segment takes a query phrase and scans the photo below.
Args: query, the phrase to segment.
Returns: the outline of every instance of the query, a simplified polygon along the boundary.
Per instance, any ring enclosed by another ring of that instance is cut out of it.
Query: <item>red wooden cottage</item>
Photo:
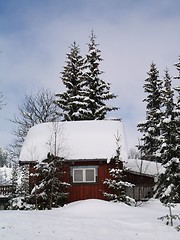
[[[46,158],[48,153],[49,152],[57,156],[63,157],[66,159],[65,166],[66,175],[64,180],[72,185],[69,190],[69,197],[68,202],[92,198],[101,199],[105,199],[103,192],[106,191],[106,187],[103,183],[104,180],[109,177],[109,169],[111,165],[110,159],[116,154],[116,136],[119,135],[121,140],[121,155],[124,161],[127,161],[127,149],[125,135],[123,125],[120,120],[95,120],[93,121],[77,121],[69,122],[47,123],[38,124],[30,129],[22,148],[20,156],[20,164],[30,164],[30,173],[33,172],[33,167],[35,162],[40,162]],[[138,177],[133,177],[133,173],[129,173],[129,178],[133,183],[133,179],[137,179]],[[148,179],[148,186],[152,187],[153,181]],[[32,187],[33,182],[29,181]],[[142,173],[141,175],[141,182],[142,180]]]

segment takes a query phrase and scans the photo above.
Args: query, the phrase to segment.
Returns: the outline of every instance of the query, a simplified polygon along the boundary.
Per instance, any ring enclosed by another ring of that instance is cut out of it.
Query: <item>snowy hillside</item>
[[[0,239],[9,240],[30,240],[34,239],[39,240],[111,240],[109,239],[118,240],[170,240],[168,239],[176,240],[180,240],[180,233],[176,231],[173,227],[168,226],[163,222],[157,219],[157,218],[167,214],[167,209],[164,207],[156,200],[151,200],[138,207],[132,207],[122,204],[114,203],[98,200],[86,200],[72,203],[62,208],[56,209],[49,211],[1,211],[0,226]],[[174,213],[180,213],[180,205],[175,208]]]

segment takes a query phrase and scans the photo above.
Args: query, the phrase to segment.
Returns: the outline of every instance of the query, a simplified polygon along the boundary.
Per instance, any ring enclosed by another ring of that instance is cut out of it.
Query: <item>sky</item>
[[[120,107],[119,111],[113,112],[107,117],[115,117],[122,118],[125,128],[127,139],[127,143],[129,148],[133,147],[137,144],[141,135],[137,130],[137,124],[145,119],[145,104],[143,100],[146,96],[143,89],[144,81],[150,68],[152,61],[156,63],[157,67],[160,72],[160,77],[163,77],[165,68],[168,67],[171,76],[178,75],[174,65],[178,60],[180,52],[180,33],[179,29],[180,21],[180,1],[176,0],[91,0],[20,0],[16,1],[12,0],[0,0],[0,89],[3,93],[6,105],[0,113],[0,147],[6,147],[11,142],[14,137],[12,133],[14,126],[8,119],[13,119],[14,115],[18,116],[18,106],[22,105],[25,94],[36,94],[39,89],[43,88],[47,88],[56,93],[65,91],[60,78],[60,73],[65,65],[66,55],[69,51],[69,46],[75,41],[79,45],[82,55],[87,54],[87,45],[92,30],[94,31],[103,61],[100,66],[103,72],[102,79],[111,84],[111,92],[115,93],[118,97],[107,104]]]

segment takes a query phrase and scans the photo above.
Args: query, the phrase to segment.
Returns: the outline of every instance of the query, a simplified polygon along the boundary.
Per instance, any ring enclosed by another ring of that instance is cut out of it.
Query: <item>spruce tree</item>
[[[13,163],[12,167],[11,182],[13,190],[11,197],[12,198],[16,197],[17,191],[18,191],[18,187],[19,171],[19,167],[17,163],[15,163],[17,162]]]
[[[66,88],[66,91],[59,94],[56,94],[57,99],[55,101],[56,104],[63,110],[64,120],[67,121],[84,120],[84,116],[86,115],[86,111],[87,105],[84,99],[84,87],[85,83],[83,73],[84,75],[84,60],[82,56],[80,54],[80,49],[78,45],[77,45],[75,41],[71,46],[70,49],[70,53],[67,54],[67,60],[63,70],[61,73],[61,77],[62,81]]]
[[[38,172],[34,175],[38,176],[37,180],[37,184],[34,187],[31,194],[30,198],[30,202],[35,204],[37,209],[49,209],[49,210],[55,207],[63,206],[66,202],[68,194],[67,189],[68,188],[69,184],[63,181],[63,173],[64,175],[63,167],[64,159],[62,158],[49,153],[48,152],[47,158],[42,161],[42,163],[38,163],[36,166],[36,172]]]
[[[176,148],[177,142],[177,133],[175,115],[174,93],[174,92],[172,88],[172,82],[171,78],[167,69],[165,70],[164,83],[164,87],[162,91],[162,95],[163,103],[162,108],[163,106],[163,111],[161,125],[161,138],[162,144],[160,150],[161,157],[162,161],[162,164],[166,164],[168,161],[177,156]]]
[[[110,84],[101,79],[101,74],[103,73],[100,69],[100,63],[102,60],[101,56],[101,52],[98,48],[98,43],[97,45],[95,41],[96,37],[92,31],[92,33],[90,37],[90,41],[88,44],[88,53],[86,56],[86,62],[85,60],[86,66],[85,78],[86,82],[86,92],[85,90],[86,97],[85,99],[87,103],[87,107],[88,111],[87,116],[87,120],[92,120],[97,119],[99,120],[104,119],[107,113],[114,110],[117,110],[118,108],[110,106],[105,103],[106,101],[117,97],[118,96],[116,96],[110,92]]]
[[[33,209],[33,206],[27,204],[27,201],[29,197],[29,167],[28,165],[20,166],[19,167],[17,163],[14,163],[12,169],[12,176],[11,180],[12,184],[12,188],[13,190],[9,200],[7,208],[13,210],[22,210]]]
[[[177,134],[178,132],[177,136],[178,146],[179,151],[180,151],[179,147],[180,149],[180,56],[179,59],[178,63],[175,64],[175,66],[178,72],[178,76],[177,76],[173,78],[177,80],[175,81],[179,81],[179,84],[176,85],[175,90],[177,94],[177,96],[175,104],[176,104],[175,107],[175,118],[176,122]]]
[[[18,196],[19,198],[19,186],[18,182],[19,176],[19,167],[17,163],[14,163],[12,166],[11,182],[12,186],[12,191],[10,195],[10,200],[8,201],[7,208],[8,209],[16,210],[19,209],[18,203],[19,201]]]
[[[178,72],[178,76],[174,78],[179,81],[178,82],[178,83],[175,89],[176,93],[177,93],[177,97],[175,103],[175,121],[177,136],[177,156],[179,160],[180,158],[180,58],[179,56],[179,60],[177,64],[175,64],[176,68]]]
[[[129,204],[134,200],[132,199],[126,195],[126,189],[133,186],[134,185],[130,183],[125,180],[126,176],[125,171],[128,169],[123,166],[123,160],[121,157],[120,137],[121,136],[116,136],[116,146],[117,144],[116,155],[113,157],[112,157],[110,162],[115,166],[109,169],[109,172],[110,178],[105,179],[104,184],[107,186],[108,190],[108,191],[103,193],[105,197],[109,200],[112,200],[116,202],[124,202],[128,204]]]
[[[169,207],[176,202],[180,202],[180,167],[179,169],[180,163],[180,154],[178,144],[178,134],[176,124],[176,117],[174,99],[173,101],[174,92],[172,89],[171,79],[167,70],[165,72],[164,82],[163,97],[164,102],[163,107],[163,113],[161,127],[161,136],[162,144],[160,150],[161,157],[162,161],[162,165],[164,168],[164,172],[159,175],[156,187],[156,192],[155,196],[160,199],[160,201]]]
[[[142,144],[138,146],[139,151],[141,152],[142,158],[147,160],[154,161],[161,161],[157,154],[158,149],[159,150],[161,143],[160,137],[161,133],[160,129],[162,113],[161,111],[162,103],[162,80],[159,79],[159,72],[156,67],[156,63],[152,63],[150,67],[150,71],[147,73],[149,77],[145,80],[144,89],[145,93],[147,93],[147,96],[143,101],[147,103],[146,108],[146,121],[138,124],[138,129],[143,135],[141,139]]]
[[[21,166],[20,170],[21,174],[21,179],[20,179],[21,181],[19,187],[19,194],[20,196],[25,198],[29,196],[29,165],[23,165],[25,166]]]

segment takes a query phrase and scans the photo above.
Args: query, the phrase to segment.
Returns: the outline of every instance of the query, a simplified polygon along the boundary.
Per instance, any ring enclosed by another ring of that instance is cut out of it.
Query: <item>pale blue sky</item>
[[[28,94],[35,92],[41,87],[49,88],[53,91],[60,92],[63,90],[59,74],[65,62],[66,54],[69,50],[69,46],[75,41],[79,44],[83,55],[87,50],[86,42],[90,41],[88,37],[93,29],[97,37],[97,41],[104,60],[100,68],[105,72],[102,77],[106,81],[112,84],[111,91],[119,96],[111,105],[118,105],[121,109],[111,116],[123,118],[127,137],[128,146],[131,147],[136,144],[140,135],[137,131],[136,124],[145,119],[145,106],[142,102],[144,95],[143,88],[144,80],[147,76],[146,74],[152,61],[154,61],[160,71],[160,77],[164,74],[164,68],[168,67],[171,75],[175,75],[176,71],[172,64],[177,62],[180,51],[180,33],[179,29],[180,23],[180,1],[176,0],[123,0],[16,0],[0,0],[0,89],[3,93],[6,99],[7,104],[0,113],[0,147],[3,147],[10,143],[12,137],[11,133],[14,126],[6,119],[13,118],[13,114],[17,114],[17,108],[21,103],[25,93]]]

